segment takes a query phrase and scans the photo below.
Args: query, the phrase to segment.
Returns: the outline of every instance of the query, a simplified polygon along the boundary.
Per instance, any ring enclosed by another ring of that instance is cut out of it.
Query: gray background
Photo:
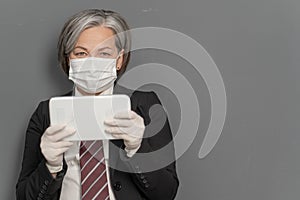
[[[230,200],[244,200],[261,199],[265,200],[300,199],[300,160],[299,156],[300,148],[299,119],[300,111],[299,70],[300,56],[300,1],[295,0],[163,0],[142,1],[138,0],[114,1],[99,1],[91,0],[79,1],[53,0],[49,1],[29,0],[25,1],[3,0],[0,4],[0,64],[1,118],[0,122],[1,132],[0,148],[1,158],[0,199],[14,199],[15,185],[19,173],[24,143],[24,135],[29,118],[39,101],[68,91],[72,86],[57,65],[56,58],[56,43],[59,32],[66,18],[81,9],[97,7],[116,10],[126,17],[131,27],[158,26],[169,28],[185,33],[199,42],[210,54],[218,66],[223,77],[227,92],[228,102],[228,111],[224,130],[218,143],[209,156],[202,160],[198,159],[198,152],[209,121],[209,98],[207,90],[202,79],[194,75],[188,64],[174,55],[148,50],[134,53],[131,66],[149,62],[157,62],[180,68],[190,75],[197,90],[201,108],[201,125],[198,135],[186,153],[177,162],[180,185],[177,199]],[[162,101],[170,114],[178,112],[169,105],[176,105],[168,95],[167,89],[156,87]],[[178,118],[170,115],[173,132],[178,126]]]

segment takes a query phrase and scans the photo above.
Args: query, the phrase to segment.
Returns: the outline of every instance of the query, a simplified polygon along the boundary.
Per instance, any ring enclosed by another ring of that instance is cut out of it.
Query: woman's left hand
[[[103,122],[106,126],[105,132],[112,134],[112,136],[119,139],[123,139],[126,147],[125,149],[128,151],[132,150],[136,150],[140,147],[144,133],[145,127],[143,118],[133,111],[127,111],[123,112],[120,112],[114,115],[114,117],[110,119],[107,119]]]

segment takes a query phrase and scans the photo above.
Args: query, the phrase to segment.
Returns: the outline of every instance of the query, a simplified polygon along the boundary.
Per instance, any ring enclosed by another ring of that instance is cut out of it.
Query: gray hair
[[[108,10],[98,9],[87,9],[73,15],[65,24],[60,34],[57,47],[58,47],[58,60],[60,65],[64,72],[68,75],[69,71],[69,66],[68,59],[69,55],[75,47],[76,43],[81,32],[89,28],[102,25],[110,29],[114,32],[115,36],[115,43],[118,51],[124,50],[124,57],[121,70],[118,71],[118,76],[122,74],[125,71],[130,58],[131,38],[129,31],[129,27],[126,22],[125,19],[116,12]]]

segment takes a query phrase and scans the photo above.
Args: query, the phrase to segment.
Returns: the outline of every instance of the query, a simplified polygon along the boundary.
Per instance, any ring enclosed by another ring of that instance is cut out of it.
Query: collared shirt
[[[60,200],[70,200],[68,199],[77,200],[81,200],[81,176],[79,160],[79,153],[80,141],[78,142],[74,142],[74,143],[69,150],[65,152],[64,157],[67,164],[68,165],[68,169],[63,180],[61,193]],[[105,160],[106,168],[106,172],[108,184],[109,194],[110,200],[115,200],[115,198],[111,187],[110,180],[108,163],[109,155],[109,151],[108,140],[103,140],[103,148]],[[113,92],[113,85],[112,87],[102,92],[100,95],[105,94],[112,94]],[[75,96],[82,96],[82,94],[78,91],[76,87],[75,88]]]

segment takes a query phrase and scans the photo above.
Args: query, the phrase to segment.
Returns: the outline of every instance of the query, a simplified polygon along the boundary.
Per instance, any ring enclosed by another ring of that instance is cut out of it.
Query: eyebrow
[[[106,49],[111,49],[112,51],[112,48],[108,46],[103,47],[96,50],[99,51]]]
[[[80,48],[86,51],[88,50],[84,47],[80,46],[75,46],[74,51],[76,48]]]
[[[103,47],[99,49],[96,50],[99,51],[106,49],[111,49],[112,51],[112,48],[108,46],[104,46],[106,47]],[[81,46],[77,46],[73,49],[75,50],[76,48],[80,48],[86,51],[88,51],[87,48]]]

